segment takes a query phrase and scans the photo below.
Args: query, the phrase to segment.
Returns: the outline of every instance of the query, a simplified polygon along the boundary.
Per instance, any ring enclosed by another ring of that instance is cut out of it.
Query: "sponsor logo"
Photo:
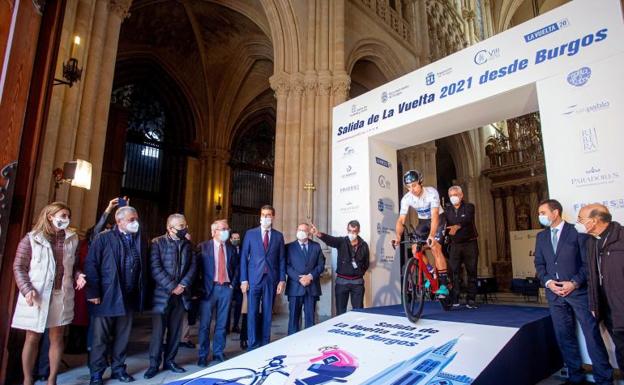
[[[559,21],[548,25],[539,29],[523,36],[526,43],[528,43],[538,39],[555,32],[569,25],[569,21],[567,19],[563,19]]]
[[[379,186],[383,188],[390,189],[391,187],[391,182],[383,175],[379,175],[378,178],[378,182]]]
[[[340,188],[340,193],[344,193],[351,192],[359,191],[359,185],[357,184],[353,185],[351,185],[343,187]]]
[[[377,223],[376,230],[377,230],[377,234],[389,234],[393,229],[389,227],[384,226],[382,223]]]
[[[357,171],[355,171],[351,165],[348,165],[345,169],[345,173],[342,174],[341,177],[343,179],[349,178],[354,176],[357,175]]]
[[[350,117],[352,117],[360,114],[367,111],[367,106],[359,106],[355,104],[354,103],[351,107],[351,112]]]
[[[584,175],[579,176],[571,178],[571,184],[576,187],[594,186],[597,185],[612,184],[620,178],[620,174],[616,171],[612,172],[603,171],[597,167],[593,166],[589,169],[584,171]]]
[[[375,157],[376,162],[377,164],[387,168],[391,168],[391,163],[381,158],[377,157]]]
[[[359,205],[355,205],[353,202],[349,201],[350,202],[345,203],[345,205],[338,210],[342,213],[350,213],[358,210],[359,209]]]
[[[378,211],[382,212],[385,210],[391,211],[394,209],[394,205],[392,201],[386,200],[385,200],[382,198],[380,198],[377,202],[377,207]]]
[[[567,82],[572,86],[581,87],[586,84],[589,80],[591,76],[592,70],[588,67],[583,67],[579,69],[568,74],[567,78]]]
[[[351,156],[355,154],[355,152],[354,148],[350,146],[346,146],[343,151],[343,158]]]
[[[383,91],[381,94],[381,99],[382,103],[386,103],[389,100],[400,95],[410,86],[406,85],[402,87],[395,90],[387,91]]]
[[[584,153],[589,153],[594,152],[598,150],[598,140],[596,130],[595,128],[586,128],[581,131],[581,136],[582,148]]]
[[[601,201],[591,201],[575,202],[573,205],[574,212],[577,212],[583,207],[590,204],[597,203],[601,204],[605,206],[610,210],[619,209],[624,209],[624,197],[612,198]]]
[[[426,85],[433,85],[435,82],[435,75],[433,72],[429,72],[426,76],[425,79]]]
[[[588,105],[580,106],[577,104],[568,106],[562,114],[566,116],[577,115],[585,113],[592,113],[602,111],[610,108],[610,101],[606,100],[602,100],[604,101],[600,101]]]
[[[378,248],[376,254],[378,259],[382,261],[383,262],[390,262],[394,261],[395,257],[394,256],[394,250],[390,249],[390,254],[386,254],[386,250],[383,246]]]
[[[501,53],[499,48],[495,48],[490,50],[483,49],[477,52],[474,57],[473,59],[474,63],[478,65],[482,65],[488,62],[496,59],[500,57]]]

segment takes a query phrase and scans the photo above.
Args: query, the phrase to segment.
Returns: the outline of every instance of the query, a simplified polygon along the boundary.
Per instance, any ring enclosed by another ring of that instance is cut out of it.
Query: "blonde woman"
[[[48,380],[49,385],[55,385],[63,349],[63,327],[71,322],[74,315],[74,281],[78,291],[86,284],[84,275],[74,269],[76,259],[75,254],[78,244],[78,235],[66,229],[70,223],[71,211],[65,203],[55,202],[44,207],[38,217],[34,228],[19,242],[14,263],[14,273],[19,292],[18,299],[11,327],[27,331],[22,354],[22,362],[24,377],[24,385],[34,385],[32,373],[35,359],[37,355],[38,343],[45,329],[49,329],[50,346],[49,351],[50,373]]]

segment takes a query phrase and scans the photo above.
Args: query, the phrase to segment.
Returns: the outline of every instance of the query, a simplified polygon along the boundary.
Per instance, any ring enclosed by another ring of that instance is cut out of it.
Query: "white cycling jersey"
[[[410,192],[406,193],[401,200],[400,207],[400,215],[407,215],[409,207],[412,207],[417,210],[419,220],[420,219],[432,219],[432,208],[439,208],[439,213],[444,212],[440,204],[440,200],[438,192],[434,187],[427,186],[423,187],[423,191],[420,197],[415,196]]]

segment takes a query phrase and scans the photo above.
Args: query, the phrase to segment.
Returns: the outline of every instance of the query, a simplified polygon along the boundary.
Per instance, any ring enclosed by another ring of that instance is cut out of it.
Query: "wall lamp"
[[[77,53],[79,49],[81,40],[80,36],[75,36],[72,46],[70,57],[69,61],[63,63],[63,79],[54,78],[54,82],[53,85],[67,85],[71,88],[73,84],[81,79],[82,69],[78,67],[78,59],[76,59]]]
[[[63,183],[67,183],[75,187],[83,188],[89,190],[91,186],[92,172],[92,166],[90,162],[78,159],[75,161],[65,162],[63,168],[54,169],[52,173],[54,178],[55,185],[54,200],[56,200],[56,194],[58,189]]]

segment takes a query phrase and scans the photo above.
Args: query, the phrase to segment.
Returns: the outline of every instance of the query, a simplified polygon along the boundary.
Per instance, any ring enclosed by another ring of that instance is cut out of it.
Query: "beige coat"
[[[43,333],[46,327],[50,302],[54,283],[56,264],[51,243],[40,233],[32,233],[28,234],[32,251],[29,273],[30,282],[38,295],[38,301],[32,306],[28,305],[24,296],[20,291],[11,327]],[[63,308],[60,318],[63,324],[67,324],[72,321],[74,314],[74,280],[73,273],[75,258],[75,254],[78,244],[78,235],[66,229],[63,260],[64,272],[62,280]]]

